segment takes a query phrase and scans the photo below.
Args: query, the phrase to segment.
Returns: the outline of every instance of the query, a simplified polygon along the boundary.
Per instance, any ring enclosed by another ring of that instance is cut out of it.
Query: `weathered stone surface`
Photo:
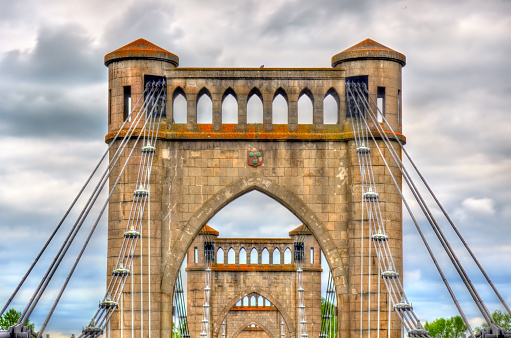
[[[401,132],[401,59],[369,58],[365,56],[337,63],[333,69],[247,69],[175,68],[176,64],[136,54],[136,58],[112,59],[109,63],[109,108],[107,141],[111,140],[123,123],[124,101],[124,86],[130,86],[131,102],[136,103],[143,92],[144,75],[165,76],[167,83],[166,119],[160,126],[150,185],[150,206],[145,210],[142,237],[136,250],[132,274],[126,286],[121,309],[115,312],[110,322],[110,336],[115,337],[131,337],[133,325],[135,335],[162,337],[171,337],[173,292],[178,270],[201,229],[216,212],[241,195],[256,190],[268,195],[286,207],[306,225],[324,254],[332,271],[337,295],[340,337],[358,337],[361,313],[364,332],[370,328],[374,336],[379,325],[381,335],[390,327],[392,337],[400,337],[400,322],[393,313],[388,324],[388,300],[383,285],[380,299],[381,319],[379,324],[372,318],[368,320],[367,304],[374,308],[377,303],[377,261],[367,239],[367,229],[361,232],[361,181],[350,118],[346,118],[345,77],[368,75],[369,94],[375,99],[378,87],[385,87],[385,113],[394,131]],[[108,272],[114,268],[130,211],[140,155],[135,151],[109,205],[108,258]],[[397,270],[402,273],[401,220],[401,201],[376,151],[371,151],[376,182],[382,205],[382,214],[392,242],[391,248]],[[227,93],[233,93],[238,103],[238,124],[223,124],[221,104]],[[288,106],[288,124],[272,124],[272,101],[278,92],[287,98]],[[313,125],[298,124],[297,100],[302,95],[310,96],[313,102]],[[213,101],[212,124],[197,124],[197,103],[200,95],[208,95]],[[253,95],[260,97],[263,107],[263,124],[247,124],[247,100]],[[327,94],[334,96],[338,105],[337,124],[324,124],[322,101]],[[187,102],[187,123],[175,124],[173,118],[173,100],[176,94],[183,94]],[[247,149],[263,149],[264,162],[261,166],[254,167],[247,164]],[[120,164],[113,169],[113,176],[120,171]],[[384,152],[385,159],[391,164],[389,152]],[[290,324],[296,316],[296,311],[289,315]],[[252,333],[241,330],[238,338]],[[112,153],[121,141],[116,141]],[[398,175],[397,167],[390,167]]]

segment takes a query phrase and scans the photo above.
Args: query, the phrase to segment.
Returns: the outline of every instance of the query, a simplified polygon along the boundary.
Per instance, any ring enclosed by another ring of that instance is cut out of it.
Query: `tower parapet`
[[[182,262],[188,252],[189,276],[202,273],[206,248],[219,258],[218,249],[222,247],[224,263],[212,264],[211,275],[230,279],[231,285],[236,286],[246,275],[253,279],[238,292],[239,298],[257,293],[279,308],[290,336],[296,332],[296,301],[272,296],[274,291],[289,282],[267,279],[263,284],[257,276],[258,272],[296,276],[289,287],[295,290],[298,269],[293,261],[295,242],[302,251],[304,285],[313,285],[319,278],[320,246],[332,272],[338,304],[339,335],[353,336],[359,333],[358,320],[363,303],[358,297],[377,297],[368,284],[377,285],[377,263],[367,257],[364,267],[371,266],[373,273],[361,269],[361,248],[367,248],[367,242],[362,243],[360,232],[362,196],[360,192],[361,181],[357,158],[361,150],[377,164],[374,187],[378,192],[389,241],[394,241],[391,248],[396,271],[402,272],[401,201],[375,151],[367,143],[365,148],[356,147],[350,121],[347,117],[345,84],[351,77],[366,77],[369,90],[374,100],[383,87],[385,113],[393,126],[399,126],[401,70],[406,61],[403,55],[371,40],[358,44],[335,56],[331,68],[179,68],[177,56],[144,40],[138,40],[107,55],[104,61],[109,70],[109,112],[107,141],[111,141],[124,122],[128,105],[142,97],[146,78],[162,77],[166,84],[166,120],[161,123],[157,142],[134,152],[109,203],[108,240],[108,272],[118,268],[117,259],[122,242],[127,235],[137,238],[138,244],[129,283],[124,290],[124,301],[110,321],[111,336],[118,336],[129,324],[135,335],[172,337],[173,294]],[[237,198],[253,190],[258,190],[285,206],[303,222],[312,235],[303,236],[300,229],[290,233],[291,238],[262,243],[254,239],[233,245],[234,263],[229,262],[229,246],[212,230],[200,233],[205,224],[222,208]],[[148,202],[142,230],[134,232],[127,228],[138,172],[136,164],[145,150],[154,157],[150,183],[146,186]],[[397,316],[388,314],[387,293],[381,289],[382,324],[364,320],[362,330],[385,327],[397,338],[401,325]],[[223,102],[231,94],[237,103],[237,123],[228,123],[224,117]],[[285,123],[278,123],[274,117],[273,100],[281,94],[287,103]],[[298,100],[305,95],[312,101],[312,111],[306,123],[299,119]],[[205,95],[212,101],[207,121],[197,119],[199,102]],[[261,119],[253,123],[248,107],[250,99],[261,100]],[[335,100],[334,119],[326,119],[325,98]],[[199,296],[205,293],[204,278],[197,278],[197,283],[189,285]],[[308,331],[314,333],[319,317],[307,314]],[[129,293],[138,293],[140,301],[126,301]],[[174,106],[178,98],[184,108],[178,116]],[[218,333],[223,322],[215,322],[210,325]],[[311,295],[308,299],[320,304],[320,296]],[[226,312],[237,303],[233,300],[224,306]],[[246,263],[254,247],[254,263]],[[250,250],[240,248],[242,243],[250,245]],[[112,171],[120,171],[123,167],[119,163]],[[387,162],[391,161],[390,153],[384,152]],[[270,253],[267,265],[262,256]],[[245,256],[245,264],[238,260]]]
[[[144,91],[145,83],[148,78],[164,77],[165,70],[177,67],[179,63],[179,57],[172,53],[144,39],[139,39],[105,55],[104,60],[104,64],[108,67],[109,73],[108,116],[108,132],[118,130],[131,111],[133,105],[137,102]]]
[[[394,130],[401,132],[402,118],[402,68],[406,63],[406,56],[371,39],[367,39],[337,54],[332,57],[332,67],[336,69],[340,68],[344,69],[346,81],[353,80],[366,82],[370,97],[375,98],[376,105],[370,101],[375,112],[377,105]]]

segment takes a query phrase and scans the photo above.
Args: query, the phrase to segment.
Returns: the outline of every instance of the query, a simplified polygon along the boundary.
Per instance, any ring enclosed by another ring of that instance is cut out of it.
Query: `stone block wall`
[[[388,306],[386,292],[382,291],[380,304],[376,302],[376,289],[379,279],[375,254],[368,244],[367,229],[361,229],[361,181],[350,119],[345,116],[345,77],[367,75],[370,95],[375,95],[378,87],[386,87],[385,109],[394,130],[400,131],[401,97],[401,68],[404,64],[404,55],[371,43],[338,54],[333,61],[333,69],[205,69],[177,68],[176,56],[171,63],[144,50],[109,59],[109,88],[111,92],[108,143],[120,126],[122,119],[121,95],[123,86],[132,85],[132,100],[136,101],[144,75],[166,76],[167,82],[167,116],[161,124],[150,184],[150,203],[145,211],[141,241],[136,250],[132,276],[126,285],[120,308],[111,318],[109,333],[111,337],[130,337],[133,329],[136,335],[171,337],[172,325],[172,298],[177,275],[186,254],[202,228],[213,215],[236,198],[252,190],[257,190],[271,197],[294,213],[312,234],[323,252],[332,271],[338,300],[339,332],[341,337],[359,337],[360,313],[363,317],[362,330],[387,335]],[[108,271],[113,271],[129,214],[138,169],[139,153],[135,152],[109,204],[108,254],[107,263]],[[374,146],[372,146],[372,158],[382,213],[397,271],[402,273],[402,259],[401,200]],[[236,94],[238,105],[238,125],[222,124],[221,104],[226,92]],[[335,91],[338,98],[338,123],[333,125],[322,124],[322,98]],[[281,92],[288,98],[288,125],[272,124],[272,99]],[[246,124],[246,102],[251,94],[260,96],[263,103],[263,124]],[[313,125],[297,124],[297,100],[302,94],[313,98]],[[177,88],[187,99],[187,124],[174,124],[172,118],[172,100]],[[202,94],[211,96],[213,108],[211,124],[196,124],[197,99]],[[263,153],[263,165],[255,167],[246,162],[249,149],[260,149]],[[390,326],[392,338],[401,336],[400,324],[396,315],[392,314]],[[370,302],[372,309],[381,308],[380,323],[368,318],[367,306]],[[391,164],[391,170],[400,178],[396,165]],[[391,163],[389,152],[383,151],[384,157]]]

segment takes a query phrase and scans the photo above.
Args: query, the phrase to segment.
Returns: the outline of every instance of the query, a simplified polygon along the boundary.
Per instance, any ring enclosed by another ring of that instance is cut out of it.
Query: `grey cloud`
[[[104,80],[104,69],[101,62],[101,57],[93,46],[93,41],[81,26],[69,23],[64,25],[40,27],[35,48],[29,51],[22,51],[16,50],[6,53],[0,63],[0,70],[9,81],[11,86],[21,83],[37,83],[46,87],[58,84],[59,89],[63,90],[65,85],[83,85],[89,83],[97,83]]]
[[[104,50],[105,54],[137,39],[142,38],[148,40],[173,53],[177,53],[173,48],[175,41],[179,41],[183,34],[183,27],[176,27],[174,23],[177,15],[174,5],[159,1],[150,1],[142,3],[138,2],[128,7],[116,17],[105,27],[103,39]]]
[[[90,88],[89,93],[74,93],[64,87],[58,89],[54,88],[45,88],[29,85],[16,85],[12,88],[4,85],[0,85],[3,89],[0,98],[5,102],[0,123],[0,131],[4,136],[29,137],[35,136],[61,139],[75,137],[79,137],[83,139],[98,140],[106,133],[106,102],[103,96],[94,88]]]
[[[33,145],[19,142],[18,146],[36,148],[42,155],[34,163],[25,158],[35,154],[9,158],[9,168],[1,167],[2,185],[11,187],[10,181],[29,186],[22,191],[32,195],[30,184],[48,187],[53,175],[67,186],[86,170],[82,169],[95,157],[86,152],[87,146],[69,141],[73,138],[102,142],[106,119],[106,68],[102,65],[103,55],[141,37],[179,55],[182,66],[328,66],[332,55],[368,37],[406,54],[408,62],[404,70],[404,129],[409,141],[407,146],[467,239],[505,294],[510,295],[508,278],[498,258],[509,256],[505,241],[511,214],[506,202],[510,200],[510,147],[508,114],[511,71],[508,60],[511,45],[508,38],[511,22],[505,14],[511,11],[509,1],[450,1],[386,1],[378,3],[331,0],[319,2],[281,1],[270,7],[256,1],[224,2],[212,7],[198,2],[166,3],[155,1],[146,4],[124,3],[121,11],[113,12],[109,21],[97,22],[100,36],[93,36],[78,24],[56,25],[51,17],[39,32],[34,51],[10,51],[0,60],[2,113],[0,119],[3,146],[16,147],[16,142],[30,135]],[[411,224],[405,222],[405,285],[421,319],[455,315],[455,310],[436,273]],[[224,236],[255,236],[278,229],[281,237],[301,222],[284,208],[264,198],[255,197],[251,199],[240,199],[217,214],[210,222]],[[13,242],[1,252],[20,252],[22,244],[14,240],[33,232],[33,242],[41,240],[62,213],[41,203],[30,202],[30,196],[19,202],[20,207],[0,205],[0,224],[11,231]],[[85,271],[77,274],[76,295],[84,292],[80,284],[84,281],[95,287],[90,303],[82,297],[78,300],[87,310],[77,310],[72,295],[59,313],[67,324],[75,315],[83,318],[73,323],[71,331],[86,324],[104,288],[104,272]],[[474,214],[461,207],[466,197],[492,198],[496,214],[490,217]],[[18,1],[3,4],[0,17],[8,19],[11,28],[20,20],[31,20],[34,14],[30,6],[25,11]],[[51,157],[41,139],[59,140],[58,145],[77,149],[74,154]],[[22,251],[8,266],[12,276],[19,272],[15,267],[25,264],[32,252]],[[99,240],[94,248],[98,250],[85,263],[99,262],[102,244]],[[66,196],[60,196],[54,203],[67,205]],[[421,270],[421,278],[413,279],[416,268]],[[39,180],[28,180],[24,175],[39,176]],[[456,214],[457,210],[466,214],[465,219]],[[18,212],[29,205],[34,209]]]

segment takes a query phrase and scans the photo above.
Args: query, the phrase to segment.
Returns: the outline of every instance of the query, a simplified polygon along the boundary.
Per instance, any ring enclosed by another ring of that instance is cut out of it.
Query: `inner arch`
[[[193,215],[185,227],[191,238],[183,233],[179,245],[173,247],[173,251],[176,257],[181,255],[182,249],[185,253],[203,226],[212,222],[214,217],[230,204],[236,201],[239,197],[252,192],[264,195],[275,203],[276,202],[293,215],[293,225],[297,225],[294,218],[298,219],[300,224],[305,224],[312,234],[317,240],[335,276],[334,280],[337,295],[346,294],[346,271],[337,257],[341,256],[337,248],[333,246],[333,242],[325,226],[317,216],[297,195],[269,179],[262,176],[252,176],[243,178],[225,187],[203,204]],[[166,265],[164,268],[162,288],[164,292],[172,290],[176,281],[172,278],[177,275],[172,266]],[[162,307],[169,310],[169,314],[172,310],[172,305],[164,301]],[[182,241],[187,238],[191,240]],[[258,237],[262,237],[259,232]]]

